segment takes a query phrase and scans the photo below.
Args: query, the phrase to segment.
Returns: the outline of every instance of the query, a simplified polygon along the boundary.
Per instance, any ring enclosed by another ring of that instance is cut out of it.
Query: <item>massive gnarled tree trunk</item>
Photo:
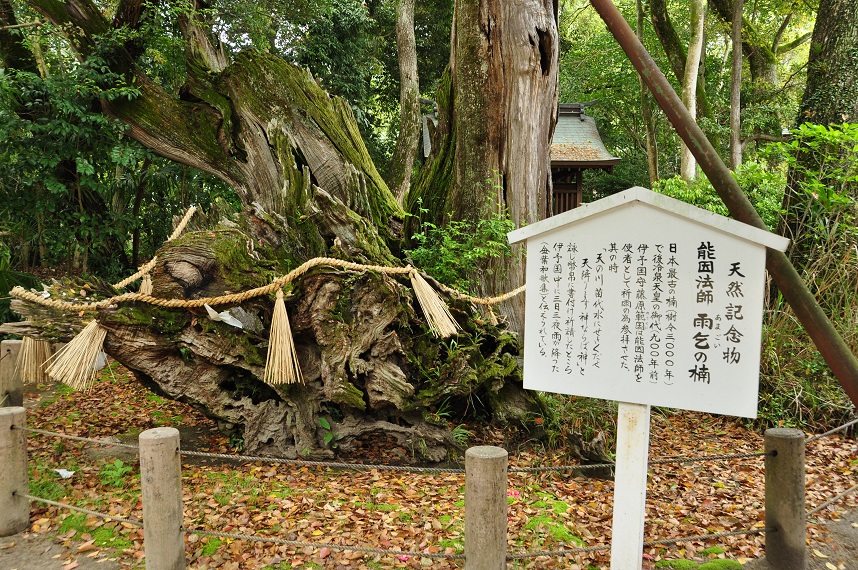
[[[506,209],[515,225],[531,223],[545,216],[551,188],[549,149],[557,112],[558,41],[556,3],[546,0],[461,0],[455,5],[450,66],[438,94],[439,125],[433,145],[433,152],[405,206],[415,214],[424,207],[423,217],[439,225],[449,219],[478,220],[488,212]],[[521,285],[524,279],[523,266],[516,254],[475,269],[480,285],[478,294],[493,295],[507,292]],[[523,331],[524,299],[520,296],[502,305],[502,310],[514,331]]]
[[[201,407],[226,427],[241,430],[248,452],[307,457],[331,456],[331,439],[344,448],[357,438],[383,431],[419,457],[442,460],[453,443],[448,426],[431,413],[446,402],[451,413],[469,411],[506,419],[522,419],[535,405],[521,388],[515,336],[476,319],[471,306],[451,299],[453,312],[465,330],[454,342],[437,340],[429,331],[406,283],[378,272],[351,273],[321,267],[292,285],[287,301],[305,383],[273,388],[261,382],[272,310],[272,298],[260,297],[244,302],[236,313],[245,326],[242,331],[208,320],[204,312],[136,304],[99,310],[95,317],[108,331],[105,350],[156,391]],[[397,256],[404,213],[372,164],[347,103],[324,92],[309,73],[268,54],[248,51],[230,60],[194,10],[178,20],[186,43],[187,79],[179,97],[167,92],[134,66],[134,45],[116,46],[106,56],[110,66],[141,92],[131,100],[101,101],[105,112],[127,123],[129,135],[164,156],[211,173],[232,184],[243,204],[242,214],[219,229],[192,232],[163,246],[153,276],[155,296],[184,299],[214,296],[261,286],[312,257],[325,256],[388,266],[402,265]],[[94,49],[98,37],[116,27],[138,25],[140,2],[126,1],[111,24],[90,0],[33,0],[34,7],[69,34],[68,40],[82,59]],[[14,308],[29,320],[6,327],[11,332],[65,340],[93,315],[66,314],[19,300]],[[552,47],[550,22],[540,22],[541,28],[516,28],[525,41],[537,42],[536,55],[546,50],[545,76],[554,74]],[[533,186],[528,177],[497,159],[488,162],[510,172],[518,193]],[[539,90],[518,92],[516,83],[505,109],[521,107]],[[525,153],[515,140],[506,142],[502,153],[520,159]],[[515,212],[536,210],[521,197],[508,201]],[[523,132],[536,129],[524,117],[510,115]],[[547,172],[526,162],[539,180],[544,185]],[[322,416],[334,427],[330,438],[319,425]],[[545,133],[528,135],[528,141],[544,141]],[[508,8],[504,16],[513,24],[518,21]],[[506,121],[498,108],[495,123]]]

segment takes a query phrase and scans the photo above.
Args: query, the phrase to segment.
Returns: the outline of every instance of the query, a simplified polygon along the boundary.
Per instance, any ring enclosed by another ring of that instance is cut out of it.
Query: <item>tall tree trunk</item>
[[[796,124],[807,122],[825,125],[831,125],[858,121],[858,0],[821,0],[812,37],[808,66],[807,83]],[[785,214],[780,227],[782,234],[792,239],[790,254],[796,266],[802,266],[810,261],[811,255],[813,219],[808,219],[811,196],[802,188],[802,170],[813,170],[822,160],[815,153],[807,152],[799,156],[799,168],[790,168],[783,206]],[[831,152],[830,148],[818,152]]]
[[[688,59],[687,52],[673,24],[668,12],[666,0],[651,0],[650,6],[652,23],[661,44],[669,61],[671,71],[678,82],[683,84],[686,73],[685,67]],[[696,104],[699,117],[713,118],[712,106],[704,89],[698,89],[696,93]],[[706,134],[715,147],[718,148],[713,134]]]
[[[732,62],[730,96],[730,162],[731,168],[736,169],[742,161],[741,126],[741,89],[743,60],[742,47],[742,13],[744,0],[734,0],[734,6],[731,35],[732,43]]]
[[[21,40],[21,36],[13,29],[18,23],[10,0],[0,0],[0,62],[7,68],[11,68],[38,74],[39,70],[36,60],[32,53]]]
[[[142,163],[140,177],[135,190],[131,214],[135,224],[132,235],[132,245],[131,264],[134,268],[139,266],[140,234],[141,222],[139,215],[144,193],[148,185],[149,177],[150,160],[148,158]]]
[[[414,0],[398,0],[396,11],[396,32],[400,81],[400,126],[396,144],[391,163],[389,186],[401,205],[410,187],[412,170],[421,132],[420,98],[415,34],[414,29]]]
[[[491,212],[506,211],[517,226],[536,221],[545,215],[551,186],[549,149],[557,112],[558,38],[556,4],[549,0],[459,0],[454,11],[450,68],[437,96],[440,118],[433,151],[407,204],[408,209],[416,214],[421,207],[428,210],[424,217],[437,224],[453,219],[477,221]],[[524,282],[524,270],[515,251],[512,258],[499,258],[475,269],[480,285],[477,294],[494,295],[510,291]],[[523,331],[524,298],[519,296],[503,304],[500,308],[514,331]]]
[[[698,73],[701,59],[703,55],[705,12],[705,0],[689,0],[690,12],[690,25],[692,32],[687,53],[683,79],[682,99],[692,117],[697,117],[697,95]],[[696,160],[688,147],[683,143],[681,147],[681,161],[680,174],[683,179],[690,182],[696,178]]]
[[[659,178],[658,148],[654,118],[652,97],[642,78],[640,76],[639,79],[641,98],[641,112],[645,130],[646,142],[645,140],[648,172],[651,187]],[[636,0],[636,34],[639,40],[643,43],[645,14],[642,0]]]

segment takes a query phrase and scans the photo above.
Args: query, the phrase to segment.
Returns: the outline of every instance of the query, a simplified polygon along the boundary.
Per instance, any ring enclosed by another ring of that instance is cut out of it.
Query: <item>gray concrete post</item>
[[[0,408],[5,407],[18,407],[23,406],[23,386],[20,374],[16,373],[16,366],[21,347],[22,340],[4,340],[0,342]]]
[[[506,450],[493,446],[478,446],[469,448],[465,455],[465,535],[464,539],[465,553],[465,570],[498,570],[506,568],[507,539],[507,475],[508,455]]]
[[[805,435],[801,430],[785,428],[773,428],[765,431],[765,512],[766,526],[772,530],[766,532],[765,539],[766,559],[770,567],[780,570],[803,570],[805,566],[806,534],[805,473]]]
[[[145,566],[147,570],[183,570],[186,566],[184,547],[183,516],[181,481],[180,437],[177,429],[169,427],[161,427],[143,431],[139,436],[141,481],[143,512]]]
[[[29,525],[29,501],[25,496],[28,492],[27,456],[26,452],[25,411],[23,407],[0,408],[0,536],[9,536],[26,530]]]

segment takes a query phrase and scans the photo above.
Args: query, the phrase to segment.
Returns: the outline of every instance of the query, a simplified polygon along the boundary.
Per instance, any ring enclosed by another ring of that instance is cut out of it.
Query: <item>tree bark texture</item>
[[[448,425],[432,414],[446,403],[453,415],[481,414],[505,421],[523,421],[538,405],[521,387],[516,335],[481,321],[471,305],[447,299],[464,332],[452,341],[438,340],[429,332],[408,285],[384,274],[317,268],[289,286],[287,304],[305,383],[274,388],[261,382],[273,301],[261,296],[229,309],[244,325],[242,330],[210,320],[204,311],[136,304],[98,311],[97,319],[108,331],[104,349],[155,391],[199,406],[226,428],[242,432],[246,451],[290,457],[325,457],[381,433],[393,438],[415,458],[442,460],[455,445]],[[403,211],[373,165],[347,103],[324,92],[309,73],[271,55],[250,51],[229,60],[198,14],[190,11],[178,20],[186,45],[187,81],[176,98],[140,72],[125,46],[108,55],[109,64],[141,90],[133,100],[102,101],[104,111],[129,125],[129,135],[169,159],[210,172],[234,186],[244,210],[220,229],[192,231],[162,247],[152,278],[156,297],[192,299],[242,291],[264,285],[309,259],[324,256],[387,266],[402,265],[396,255],[402,235]],[[512,121],[529,142],[497,140],[495,161],[521,194],[509,207],[528,212],[524,192],[537,192],[524,170],[545,185],[547,162],[539,170],[529,156],[547,152],[550,118],[517,115],[531,97],[544,96],[534,84],[502,96]],[[33,0],[34,7],[59,27],[77,30],[68,39],[81,59],[92,51],[96,37],[111,27],[91,0]],[[29,321],[5,326],[16,334],[68,340],[81,326],[80,317],[16,300],[16,310]],[[495,6],[494,18],[502,16],[526,34],[519,39],[533,50],[537,72],[513,67],[501,71],[554,85],[557,43],[540,37],[540,29],[557,30],[548,26],[522,29],[514,9]],[[499,49],[502,42],[488,34],[483,48]],[[463,168],[463,179],[479,179],[484,175]],[[507,120],[499,113],[491,116],[499,128]],[[552,114],[557,91],[547,90]],[[332,428],[327,435],[318,418],[325,418]],[[539,55],[547,49],[544,73]],[[496,53],[495,65],[507,54]],[[459,98],[473,97],[462,89]]]
[[[742,13],[744,0],[734,0],[734,5],[731,34],[732,45],[731,62],[732,62],[730,96],[730,167],[735,170],[742,163],[741,118],[741,91],[743,60],[742,45]]]
[[[551,187],[550,164],[550,144],[557,113],[558,34],[556,4],[547,0],[462,0],[456,3],[453,24],[450,68],[437,97],[440,116],[432,153],[408,202],[407,208],[414,213],[424,207],[424,219],[441,225],[447,219],[478,220],[489,212],[506,211],[517,226],[534,222],[545,216]],[[524,269],[518,255],[477,268],[481,295],[495,295],[515,289],[524,282]],[[524,297],[519,296],[500,306],[513,331],[523,331]]]
[[[809,57],[807,82],[796,124],[807,122],[825,125],[832,125],[858,121],[858,0],[821,0],[813,33]],[[785,214],[781,228],[782,234],[792,239],[790,253],[795,264],[802,266],[811,260],[811,246],[813,241],[810,230],[813,223],[808,217],[811,198],[800,185],[802,175],[798,169],[790,168],[783,207]],[[815,153],[807,152],[799,156],[799,166],[806,170],[814,170],[821,160]]]
[[[642,78],[639,77],[641,100],[641,111],[646,137],[645,144],[647,159],[648,173],[651,187],[659,178],[659,172],[658,149],[653,109],[654,105],[651,95]],[[645,12],[642,0],[636,0],[636,25],[635,32],[639,40],[643,43],[644,30]]]
[[[651,0],[650,5],[652,24],[670,64],[671,71],[679,84],[684,84],[685,68],[687,57],[687,52],[673,24],[668,12],[666,0]],[[696,101],[698,116],[712,119],[712,107],[705,89],[698,89],[696,95]]]
[[[761,82],[769,87],[778,85],[777,54],[785,52],[805,42],[808,38],[801,36],[787,46],[781,46],[780,41],[783,31],[776,35],[773,41],[758,30],[757,26],[745,17],[740,20],[743,53],[748,59],[752,82]],[[710,0],[709,4],[719,19],[728,24],[733,25],[736,17],[735,0]],[[783,30],[791,18],[788,14],[780,30]]]
[[[400,127],[391,163],[390,187],[400,205],[409,189],[414,161],[420,139],[421,127],[420,96],[414,23],[414,0],[398,0],[396,12],[396,32],[400,81]]]
[[[698,72],[700,68],[700,62],[703,55],[705,12],[705,0],[689,0],[691,37],[689,43],[682,84],[682,99],[692,117],[697,118],[697,106]],[[683,180],[690,182],[696,178],[696,160],[687,145],[681,143],[681,160],[680,173]]]
[[[10,0],[0,0],[0,62],[5,67],[38,74],[39,70],[35,59],[33,55],[20,40],[20,36],[9,28],[18,25],[16,17]]]

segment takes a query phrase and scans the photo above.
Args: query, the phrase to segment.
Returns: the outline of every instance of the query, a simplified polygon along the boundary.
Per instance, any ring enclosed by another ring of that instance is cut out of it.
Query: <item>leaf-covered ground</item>
[[[183,487],[186,528],[266,536],[311,543],[354,545],[379,549],[455,554],[463,553],[464,476],[460,474],[420,474],[381,470],[357,471],[256,463],[196,461],[183,461]],[[28,427],[92,438],[110,438],[135,444],[137,432],[157,426],[181,427],[183,449],[235,454],[230,441],[216,430],[214,423],[187,405],[166,400],[146,390],[116,365],[88,394],[72,393],[62,388],[28,396]],[[747,459],[650,465],[645,540],[672,538],[763,527],[763,457]],[[570,472],[509,473],[509,553],[518,553],[610,544],[613,482],[575,477]],[[130,519],[142,519],[137,462],[120,447],[108,451],[86,443],[30,433],[28,438],[31,478],[31,494]],[[461,568],[461,561],[305,547],[301,548],[186,534],[186,550],[190,569],[300,568]],[[79,563],[111,557],[123,567],[142,567],[142,531],[133,525],[113,522],[34,502],[31,511],[31,535],[55,536],[67,547],[64,563],[69,570]],[[727,418],[689,412],[653,410],[650,458],[750,453],[762,450],[762,436]],[[854,439],[834,436],[809,444],[807,451],[808,508],[812,508],[855,484],[858,472],[858,453]],[[645,549],[644,569],[666,559],[704,560],[727,558],[743,562],[763,555],[762,535],[728,537]],[[501,445],[510,451],[510,467],[565,465],[569,460],[538,445],[514,445],[500,429],[470,427],[478,434],[470,443]],[[858,492],[821,511],[809,524],[810,551],[832,552],[825,522],[858,505]],[[564,558],[536,557],[510,563],[514,568],[607,568],[608,550],[600,553]],[[382,442],[367,442],[354,461],[394,464],[411,451]],[[848,564],[833,556],[818,560],[822,568],[848,568]],[[63,480],[54,468],[76,472]]]

